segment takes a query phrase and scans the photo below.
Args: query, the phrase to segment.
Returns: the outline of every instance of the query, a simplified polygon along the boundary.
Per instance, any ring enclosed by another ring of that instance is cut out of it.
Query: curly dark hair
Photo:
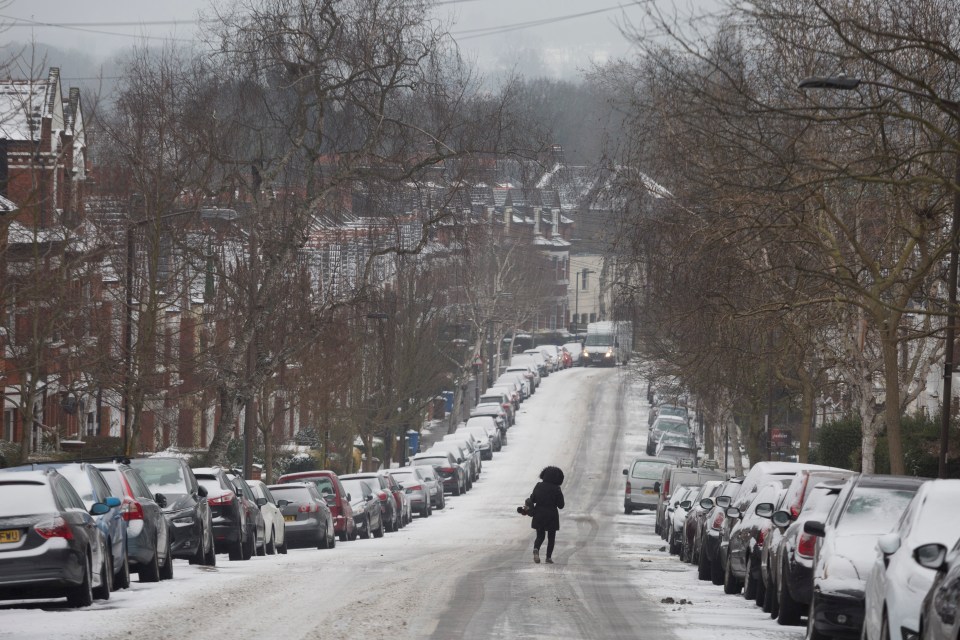
[[[559,467],[553,466],[547,466],[541,471],[539,476],[541,480],[557,485],[562,485],[564,478],[563,472]]]

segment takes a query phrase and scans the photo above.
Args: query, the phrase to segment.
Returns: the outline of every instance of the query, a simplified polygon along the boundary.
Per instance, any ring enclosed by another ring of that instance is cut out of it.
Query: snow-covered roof
[[[0,138],[16,141],[36,141],[40,139],[42,120],[49,117],[53,119],[51,126],[52,130],[60,130],[64,129],[63,103],[60,92],[59,68],[52,67],[47,79],[19,80],[8,80],[0,82]]]
[[[2,196],[0,196],[0,214],[10,213],[17,210],[18,206],[13,202]]]

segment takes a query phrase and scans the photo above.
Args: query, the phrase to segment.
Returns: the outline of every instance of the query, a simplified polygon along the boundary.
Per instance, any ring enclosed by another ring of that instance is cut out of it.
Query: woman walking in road
[[[533,554],[535,564],[540,562],[539,550],[545,538],[547,539],[546,563],[553,564],[552,555],[554,548],[556,532],[559,528],[559,509],[564,509],[564,497],[560,487],[564,478],[562,470],[554,466],[547,466],[540,473],[541,482],[537,483],[527,503],[532,515],[532,528],[536,530]]]

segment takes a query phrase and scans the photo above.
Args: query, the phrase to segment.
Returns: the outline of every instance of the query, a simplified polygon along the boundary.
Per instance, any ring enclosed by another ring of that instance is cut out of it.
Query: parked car
[[[228,553],[230,560],[249,560],[255,552],[255,540],[249,534],[247,523],[247,511],[244,507],[242,499],[224,470],[218,467],[192,469],[198,482],[207,492],[207,499],[211,512],[215,545],[217,553]]]
[[[353,479],[348,476],[341,476],[340,480],[350,502],[356,528],[359,536],[364,539],[368,539],[372,536],[378,538],[383,537],[385,530],[384,519],[381,502],[377,495],[380,491],[378,485],[367,479]]]
[[[493,416],[497,422],[497,426],[500,431],[503,444],[507,444],[507,431],[510,426],[505,410],[501,407],[491,404],[486,405],[479,405],[471,409],[470,413],[470,417],[483,416]]]
[[[692,498],[700,487],[680,487],[675,492],[666,510],[667,541],[669,553],[673,555],[679,555],[681,548],[683,524],[687,514],[692,505]]]
[[[120,497],[122,518],[127,522],[126,536],[127,554],[130,570],[137,573],[141,582],[155,582],[173,578],[173,560],[171,544],[170,526],[162,511],[167,499],[161,494],[153,494],[137,470],[121,462],[97,462],[96,466],[110,487],[113,495]]]
[[[470,454],[471,462],[475,471],[474,481],[476,481],[482,472],[483,453],[482,446],[489,446],[489,438],[486,439],[482,442],[477,440],[471,433],[458,432],[453,434],[448,434],[444,436],[441,442],[451,442],[459,445]]]
[[[570,343],[566,343],[561,347],[564,355],[564,359],[565,367],[568,368],[582,365],[581,358],[582,345],[578,342],[572,342]]]
[[[443,482],[444,492],[448,491],[457,497],[466,491],[466,472],[463,466],[458,463],[455,456],[449,452],[435,452],[433,453],[423,453],[415,455],[411,462],[412,466],[428,465],[433,466],[438,472]]]
[[[259,555],[264,555],[266,538],[265,523],[255,495],[252,491],[239,470],[229,470],[226,475],[234,487],[237,494],[241,499],[241,503],[245,511],[245,515],[248,537],[252,538],[254,551]]]
[[[111,507],[101,502],[94,503],[88,510],[71,484],[53,468],[33,471],[12,471],[0,474],[0,599],[21,599],[65,597],[71,607],[88,607],[94,599],[110,599],[110,581],[105,536],[95,523],[95,517],[109,513]]]
[[[267,485],[259,480],[252,480],[247,482],[254,495],[263,517],[266,534],[265,544],[262,548],[264,554],[273,555],[277,553],[286,554],[287,550],[285,534],[285,523],[283,515]]]
[[[490,423],[486,426],[482,426],[478,423],[474,423],[474,426],[460,425],[453,435],[461,437],[470,436],[476,441],[480,452],[481,460],[492,460],[495,447],[495,443],[499,438],[498,432]]]
[[[506,368],[505,373],[519,373],[525,377],[529,384],[530,395],[534,394],[539,386],[541,380],[539,375],[539,371],[534,364],[516,362],[512,362]]]
[[[661,475],[661,480],[654,484],[654,489],[658,492],[657,511],[655,523],[655,531],[666,541],[669,529],[664,525],[666,509],[671,499],[673,491],[680,486],[700,486],[708,480],[726,480],[726,472],[709,469],[673,466],[664,466]]]
[[[859,635],[864,621],[865,580],[873,563],[877,539],[895,527],[900,517],[924,480],[915,477],[876,475],[864,474],[850,479],[841,492],[826,521],[806,520],[803,530],[817,537],[814,560],[812,594],[808,615],[807,637],[812,638]]]
[[[472,453],[460,444],[448,441],[441,441],[433,444],[424,454],[438,454],[449,453],[453,456],[454,460],[464,471],[465,482],[463,490],[468,491],[472,488],[473,482],[476,478],[478,472],[479,452],[475,460]]]
[[[960,540],[949,550],[943,550],[928,548],[917,554],[917,561],[935,572],[934,580],[921,605],[920,620],[921,640],[956,640],[960,635],[960,616],[956,615],[960,607]]]
[[[431,510],[435,509],[442,510],[445,506],[445,501],[443,487],[443,482],[437,469],[431,465],[424,465],[415,467],[420,471],[422,477],[428,488],[431,505]]]
[[[175,558],[187,558],[194,564],[215,566],[216,562],[211,511],[206,499],[206,489],[200,486],[186,461],[175,457],[158,457],[154,458],[133,458],[129,464],[139,472],[152,493],[163,495],[166,502],[164,510],[172,535],[172,553]]]
[[[513,385],[519,393],[521,403],[529,397],[532,391],[531,386],[531,382],[522,372],[516,371],[507,371],[500,375],[494,382],[494,386],[498,386],[506,384]]]
[[[646,450],[647,455],[654,455],[661,436],[666,432],[683,436],[689,438],[691,435],[689,424],[685,419],[674,416],[664,416],[656,419],[648,431]]]
[[[745,476],[737,495],[731,505],[742,513],[748,508],[760,486],[779,478],[791,478],[799,471],[805,469],[834,469],[830,467],[803,463],[762,461],[753,465]],[[726,567],[729,539],[731,530],[738,520],[725,516],[720,532],[719,551],[719,575],[713,575],[714,581],[726,575]]]
[[[803,522],[810,518],[823,519],[833,504],[844,482],[856,473],[840,469],[813,470],[805,469],[797,472],[781,505],[771,518],[772,525],[769,542],[765,544],[761,554],[761,575],[764,581],[765,598],[763,608],[782,624],[797,624],[804,607],[809,604],[813,553],[815,538],[803,532]]]
[[[390,469],[386,472],[399,483],[409,500],[410,508],[418,513],[420,517],[427,517],[431,515],[430,488],[426,477],[427,473],[426,467],[403,467],[395,469]]]
[[[345,476],[341,478],[354,478],[367,480],[375,490],[374,494],[381,502],[384,526],[386,532],[394,532],[399,529],[401,518],[401,509],[384,474],[380,472],[364,472]]]
[[[515,425],[515,410],[512,399],[505,391],[497,389],[491,388],[479,397],[477,404],[478,407],[489,405],[496,405],[501,407],[507,417],[507,427]]]
[[[745,581],[750,583],[749,600],[756,596],[756,581],[760,578],[759,561],[759,551],[756,547],[759,535],[775,511],[782,490],[788,487],[794,476],[790,475],[773,479],[758,488],[757,492],[753,494],[751,502],[743,509],[733,506],[726,508],[726,518],[732,522],[728,540],[727,556],[724,571],[724,592],[728,594],[740,593]]]
[[[288,544],[304,544],[322,549],[331,549],[335,547],[337,538],[334,531],[332,515],[326,501],[317,490],[313,483],[287,483],[268,486],[277,501],[277,505],[283,515],[285,524],[285,538]]]
[[[725,482],[720,480],[712,480],[704,483],[691,499],[692,504],[688,510],[682,529],[680,557],[682,561],[690,563],[698,563],[698,538],[706,513],[714,506],[713,497],[718,494]]]
[[[677,417],[689,422],[690,418],[689,413],[686,407],[664,403],[652,406],[648,415],[648,424],[652,425],[658,417]]]
[[[383,473],[384,478],[397,506],[399,516],[397,525],[397,529],[403,528],[412,521],[412,507],[408,496],[401,485],[393,476],[388,473]]]
[[[689,436],[669,433],[664,432],[661,436],[655,450],[655,457],[672,459],[678,462],[683,461],[689,461],[691,465],[695,465],[698,458],[698,449],[694,441]]]
[[[920,611],[923,600],[933,583],[936,575],[936,568],[923,564],[924,559],[945,558],[947,550],[953,547],[960,538],[960,511],[956,508],[960,497],[960,480],[931,480],[921,486],[902,515],[895,531],[879,536],[873,566],[867,579],[865,598],[865,617],[862,637],[866,640],[886,640],[891,637],[920,638]]]
[[[713,498],[713,506],[704,513],[702,529],[698,532],[700,542],[695,542],[695,553],[697,554],[698,578],[702,580],[710,580],[716,585],[721,585],[723,580],[723,571],[721,563],[719,550],[726,517],[725,511],[739,493],[743,480],[743,476],[729,479],[724,482],[720,490]]]
[[[123,516],[121,496],[114,493],[100,471],[90,462],[45,462],[12,467],[2,471],[16,471],[54,469],[71,484],[89,512],[94,503],[103,503],[109,506],[108,512],[94,516],[95,524],[103,533],[108,554],[106,561],[108,567],[110,590],[130,587],[130,571],[127,553],[127,524]]]
[[[333,515],[335,529],[340,541],[356,540],[358,533],[351,504],[351,500],[343,486],[338,475],[329,469],[282,474],[278,480],[279,483],[296,482],[313,482],[316,486],[321,495],[331,494],[335,500],[327,502]]]
[[[475,416],[468,418],[463,427],[458,427],[458,429],[466,427],[469,431],[477,427],[481,428],[487,433],[492,445],[492,452],[498,452],[502,450],[502,446],[505,444],[504,433],[498,426],[496,416],[486,415],[488,416]]]
[[[656,509],[657,505],[658,492],[655,487],[656,483],[661,479],[664,467],[676,465],[674,460],[645,456],[640,456],[633,459],[623,473],[626,477],[624,493],[624,514],[630,514],[636,509]]]

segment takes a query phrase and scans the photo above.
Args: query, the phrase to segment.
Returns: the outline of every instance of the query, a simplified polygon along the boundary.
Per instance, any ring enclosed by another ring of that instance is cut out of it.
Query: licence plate
[[[649,489],[643,491],[644,495],[656,495],[656,492],[653,490],[649,490]]]
[[[18,528],[13,530],[0,530],[0,544],[9,543],[16,543],[20,541],[21,532]]]
[[[287,522],[295,521],[296,517],[297,516],[291,515],[285,515],[283,519]]]

